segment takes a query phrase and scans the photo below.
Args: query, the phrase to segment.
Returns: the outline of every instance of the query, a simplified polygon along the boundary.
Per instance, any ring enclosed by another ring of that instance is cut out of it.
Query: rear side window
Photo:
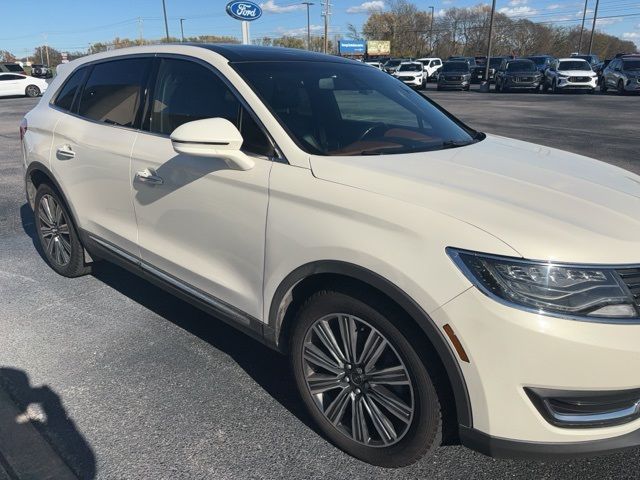
[[[73,101],[78,90],[81,85],[87,70],[86,68],[80,68],[73,73],[65,83],[58,94],[54,103],[59,108],[70,111],[72,108]]]
[[[18,64],[6,64],[7,70],[13,72],[23,72],[23,68]]]
[[[0,76],[0,80],[20,80],[26,78],[26,77],[18,75],[12,74],[8,74],[6,75],[2,75]]]
[[[141,97],[146,76],[151,59],[140,58],[111,61],[95,65],[88,78],[80,99],[78,114],[92,120],[109,124],[128,127],[134,127],[135,119]]]

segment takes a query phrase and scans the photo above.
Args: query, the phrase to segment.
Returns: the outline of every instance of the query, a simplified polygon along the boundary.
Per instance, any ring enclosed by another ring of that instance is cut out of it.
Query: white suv
[[[109,259],[151,280],[290,357],[300,395],[322,432],[343,450],[370,463],[387,466],[407,465],[452,437],[485,454],[500,456],[549,456],[596,453],[640,445],[640,315],[640,177],[616,167],[570,153],[474,131],[407,86],[363,63],[301,51],[244,46],[164,45],[108,52],[76,60],[63,67],[42,100],[21,122],[28,201],[34,209],[38,236],[49,265],[69,278],[88,273],[97,259]]]

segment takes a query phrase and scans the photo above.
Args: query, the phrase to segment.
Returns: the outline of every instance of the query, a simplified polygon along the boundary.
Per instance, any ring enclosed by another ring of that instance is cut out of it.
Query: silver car
[[[640,55],[627,55],[612,60],[608,66],[604,70],[602,74],[602,80],[600,86],[601,92],[606,92],[610,89],[616,89],[619,94],[624,94],[628,92],[640,92]]]

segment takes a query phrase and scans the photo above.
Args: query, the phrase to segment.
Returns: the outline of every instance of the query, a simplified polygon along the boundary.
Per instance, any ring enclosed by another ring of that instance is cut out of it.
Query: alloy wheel
[[[337,313],[319,318],[306,333],[302,355],[304,374],[307,387],[317,407],[327,420],[343,434],[352,440],[369,447],[387,447],[400,441],[410,428],[415,412],[414,388],[407,367],[387,338],[378,330],[362,319],[352,315]]]
[[[37,87],[33,85],[29,85],[26,90],[26,92],[27,96],[31,97],[35,97],[39,95],[40,91],[39,91],[38,87]]]
[[[44,194],[41,199],[38,208],[38,214],[40,222],[39,229],[43,247],[50,259],[60,266],[65,266],[70,262],[72,251],[70,234],[68,220],[62,207],[50,194]]]

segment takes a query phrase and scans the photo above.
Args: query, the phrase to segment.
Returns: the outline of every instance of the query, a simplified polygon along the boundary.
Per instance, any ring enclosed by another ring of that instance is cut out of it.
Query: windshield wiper
[[[475,141],[460,141],[450,140],[442,143],[441,147],[442,149],[455,148],[466,146],[477,142]]]

